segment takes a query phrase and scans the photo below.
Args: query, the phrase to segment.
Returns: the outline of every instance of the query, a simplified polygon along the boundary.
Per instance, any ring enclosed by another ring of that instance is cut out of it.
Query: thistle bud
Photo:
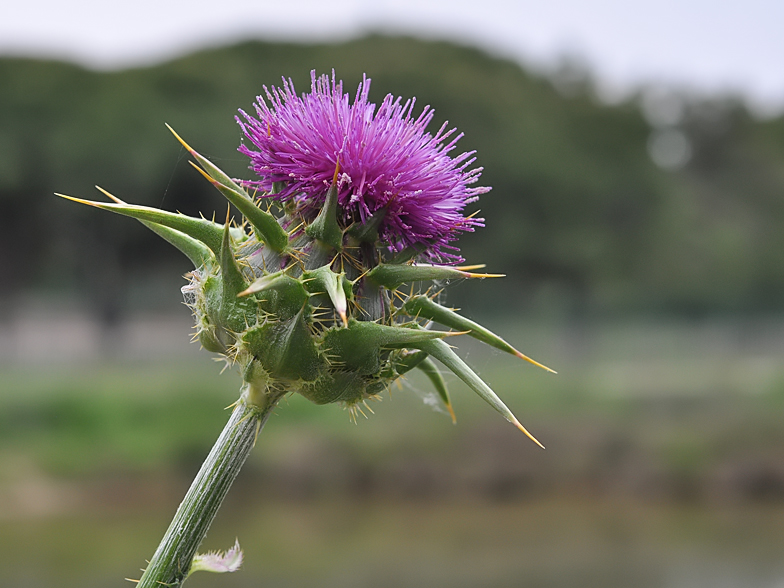
[[[443,125],[433,136],[425,131],[434,116],[429,106],[415,116],[415,103],[388,95],[378,107],[368,102],[369,78],[360,83],[353,105],[334,75],[312,78],[311,92],[298,97],[290,80],[258,97],[255,117],[241,111],[237,120],[246,138],[238,150],[249,157],[256,180],[234,180],[176,136],[193,157],[197,168],[243,216],[240,222],[222,224],[126,203],[110,195],[114,203],[78,201],[138,219],[187,255],[196,266],[183,293],[194,314],[197,338],[205,349],[224,355],[244,375],[246,401],[253,402],[256,394],[296,392],[318,404],[340,402],[351,408],[376,396],[410,369],[419,368],[429,377],[449,412],[454,416],[446,385],[431,357],[441,362],[501,414],[531,437],[494,392],[455,354],[444,338],[465,333],[497,348],[528,359],[497,335],[437,303],[428,286],[434,281],[492,276],[454,265],[462,260],[452,243],[459,234],[482,226],[482,219],[464,215],[464,209],[490,188],[474,187],[482,168],[469,169],[474,161],[473,152],[451,155],[461,135]],[[431,321],[455,330],[430,330]]]

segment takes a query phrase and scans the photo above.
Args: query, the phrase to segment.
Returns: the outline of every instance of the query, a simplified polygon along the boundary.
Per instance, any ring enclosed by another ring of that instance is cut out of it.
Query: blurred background
[[[539,450],[454,379],[450,380],[459,425],[433,409],[427,383],[409,377],[355,426],[340,406],[316,407],[297,397],[283,404],[269,422],[202,549],[226,549],[238,536],[247,556],[243,571],[224,577],[194,575],[189,586],[391,586],[777,588],[784,586],[784,85],[780,29],[784,8],[771,2],[553,2],[544,7],[521,2],[294,0],[284,3],[142,1],[114,8],[89,0],[64,5],[38,0],[5,7],[0,29],[0,427],[0,585],[14,588],[120,586],[140,573],[228,414],[222,409],[235,400],[240,379],[190,343],[190,311],[180,303],[188,261],[136,222],[56,199],[53,191],[99,200],[95,183],[131,202],[208,216],[225,212],[223,200],[191,167],[164,122],[235,177],[248,177],[233,117],[268,86],[290,76],[301,92],[309,88],[309,71],[336,72],[350,93],[367,72],[375,102],[390,92],[435,107],[434,131],[446,119],[465,134],[458,147],[476,151],[483,184],[494,187],[479,203],[488,228],[464,236],[460,244],[466,260],[508,274],[504,280],[452,284],[449,301],[560,373],[554,376],[464,340],[459,350],[548,449]]]

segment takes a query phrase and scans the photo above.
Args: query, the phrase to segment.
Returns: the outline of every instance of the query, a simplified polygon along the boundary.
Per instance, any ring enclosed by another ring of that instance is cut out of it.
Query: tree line
[[[188,166],[186,155],[166,130],[167,122],[195,148],[237,177],[250,177],[245,158],[236,152],[241,133],[233,120],[238,108],[249,110],[264,85],[279,85],[282,76],[291,77],[300,92],[308,90],[310,71],[335,72],[352,94],[364,72],[373,80],[371,95],[378,104],[386,93],[417,98],[416,112],[429,103],[436,111],[432,132],[446,120],[465,134],[457,149],[477,151],[477,164],[484,167],[481,183],[494,187],[477,205],[488,226],[461,238],[460,249],[470,263],[486,263],[489,271],[508,274],[493,285],[465,283],[453,290],[452,300],[479,313],[505,309],[525,314],[590,316],[624,313],[671,313],[682,314],[778,312],[784,307],[784,117],[757,121],[736,96],[697,98],[672,91],[657,101],[643,92],[611,106],[596,99],[589,74],[569,70],[547,77],[526,71],[517,63],[491,57],[473,48],[406,38],[373,36],[348,42],[314,45],[251,42],[203,51],[155,66],[114,72],[94,72],[67,63],[15,58],[0,59],[0,204],[3,221],[0,242],[4,263],[0,297],[5,312],[30,293],[53,293],[91,299],[104,320],[115,321],[129,304],[154,304],[160,284],[171,288],[189,268],[186,260],[135,222],[55,199],[53,191],[97,199],[96,183],[127,201],[195,214],[226,214],[221,197]]]

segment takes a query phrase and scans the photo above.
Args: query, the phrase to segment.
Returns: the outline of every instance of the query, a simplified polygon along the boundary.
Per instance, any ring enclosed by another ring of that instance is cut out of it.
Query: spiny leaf
[[[343,233],[338,224],[337,219],[337,178],[339,170],[339,163],[336,167],[332,184],[329,189],[323,206],[316,219],[306,228],[306,232],[311,238],[316,239],[338,251],[342,249]]]
[[[435,364],[429,357],[425,357],[417,366],[426,375],[433,385],[449,413],[452,419],[454,425],[456,422],[456,417],[451,402],[445,380]]]
[[[500,274],[478,274],[465,271],[449,266],[443,266],[420,264],[414,265],[380,264],[366,274],[367,278],[377,284],[390,289],[395,289],[404,283],[420,281],[455,279],[464,278],[475,278],[504,277]]]
[[[467,331],[469,335],[500,350],[512,354],[552,373],[557,372],[523,354],[500,337],[476,322],[472,321],[437,303],[429,297],[420,295],[409,298],[403,305],[402,309],[408,316],[426,318],[451,328],[462,331]]]
[[[228,299],[235,298],[249,286],[244,278],[235,258],[234,252],[231,245],[231,241],[229,215],[230,210],[227,210],[227,215],[222,238],[222,244],[220,258],[221,272],[223,287],[224,298]]]
[[[325,352],[349,369],[368,375],[376,373],[380,366],[380,349],[385,348],[396,348],[407,347],[417,342],[454,335],[453,333],[389,326],[368,321],[357,321],[349,318],[348,328],[331,329],[326,332],[323,340]]]
[[[150,221],[140,220],[139,222],[157,234],[175,247],[189,258],[196,268],[209,265],[213,263],[215,258],[210,249],[201,242],[189,236],[182,232]],[[126,205],[125,202],[98,186],[96,188],[117,204]]]
[[[223,230],[222,226],[202,218],[198,219],[177,213],[173,213],[150,207],[127,204],[105,203],[90,201],[56,193],[57,196],[73,201],[134,218],[141,221],[148,221],[177,230],[207,245],[216,255],[220,255]]]
[[[417,351],[415,352],[410,352],[399,359],[395,365],[395,368],[398,375],[403,375],[416,367],[429,356],[425,351]]]
[[[527,431],[514,415],[495,393],[452,349],[448,344],[441,340],[435,339],[415,343],[410,346],[424,351],[441,362],[505,418],[512,423],[538,445],[544,449],[543,445]]]
[[[261,210],[243,188],[234,181],[218,167],[191,147],[174,131],[172,127],[166,124],[167,127],[181,144],[198,162],[203,167],[200,168],[192,164],[201,173],[233,204],[237,207],[255,229],[258,238],[278,252],[283,252],[288,244],[288,236],[286,232],[278,223],[274,216],[265,211]]]
[[[236,189],[225,185],[210,176],[203,170],[191,162],[194,167],[209,181],[233,204],[239,209],[254,229],[257,238],[279,253],[284,252],[288,245],[288,235],[272,214],[261,209],[241,187]]]

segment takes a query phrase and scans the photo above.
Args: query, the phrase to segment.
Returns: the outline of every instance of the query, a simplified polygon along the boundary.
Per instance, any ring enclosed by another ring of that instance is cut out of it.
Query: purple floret
[[[240,110],[243,120],[236,118],[246,137],[258,150],[243,143],[238,150],[251,158],[251,168],[261,179],[243,183],[270,193],[274,182],[281,182],[284,188],[273,197],[285,202],[294,202],[300,214],[310,221],[315,217],[323,204],[338,164],[338,199],[340,220],[346,226],[356,222],[365,223],[377,210],[387,209],[378,230],[380,239],[394,252],[413,246],[433,259],[459,259],[450,243],[460,231],[472,231],[475,226],[482,226],[482,219],[463,217],[463,208],[491,188],[469,186],[478,180],[483,168],[466,169],[475,161],[472,151],[453,157],[449,155],[462,135],[443,125],[434,136],[425,131],[435,112],[427,106],[416,119],[413,115],[415,99],[405,101],[388,94],[376,111],[376,105],[368,102],[370,79],[363,77],[352,105],[344,92],[341,81],[311,72],[311,93],[297,97],[291,80],[284,80],[281,88],[264,88],[269,104],[260,95],[255,106],[258,119]]]

